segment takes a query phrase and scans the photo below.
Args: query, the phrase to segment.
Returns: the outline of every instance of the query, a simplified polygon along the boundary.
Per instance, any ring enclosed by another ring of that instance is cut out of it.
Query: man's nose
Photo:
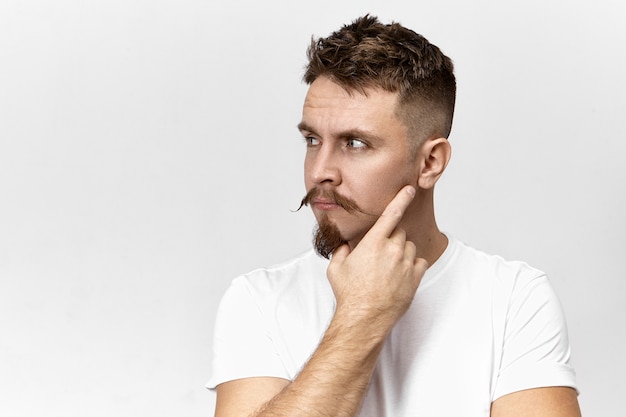
[[[341,181],[339,155],[337,155],[337,151],[327,144],[327,146],[322,145],[319,150],[315,154],[311,162],[310,171],[311,179],[317,184],[327,183],[338,186]]]

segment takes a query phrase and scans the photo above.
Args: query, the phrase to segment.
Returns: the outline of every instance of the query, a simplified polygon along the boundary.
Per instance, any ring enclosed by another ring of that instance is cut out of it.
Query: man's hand
[[[415,188],[405,185],[388,205],[380,217],[355,248],[351,251],[347,244],[340,247],[334,253],[327,272],[328,277],[337,301],[337,306],[335,316],[354,324],[359,323],[367,323],[370,330],[379,329],[381,338],[386,336],[393,326],[406,311],[410,305],[427,266],[427,261],[416,257],[416,249],[414,243],[406,240],[406,232],[397,226],[415,195]]]
[[[248,415],[257,417],[292,416],[310,416],[313,409],[316,416],[355,416],[360,408],[387,334],[410,305],[427,266],[426,261],[416,257],[416,246],[406,239],[406,234],[398,225],[406,209],[413,199],[416,189],[408,186],[402,189],[389,204],[379,219],[352,251],[346,244],[335,251],[328,269],[328,278],[335,294],[337,306],[334,316],[318,347],[300,373],[292,382],[269,378],[250,378],[230,381],[218,386],[216,417]]]

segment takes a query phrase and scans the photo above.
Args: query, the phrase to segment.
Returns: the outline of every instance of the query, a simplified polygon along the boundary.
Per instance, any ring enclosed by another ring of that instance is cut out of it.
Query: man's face
[[[298,125],[307,143],[305,162],[305,184],[308,193],[315,189],[320,192],[309,201],[319,225],[328,224],[335,225],[344,240],[349,242],[352,246],[356,245],[374,223],[387,205],[402,187],[408,184],[416,185],[418,172],[417,162],[410,158],[406,127],[394,113],[398,94],[369,89],[365,95],[355,91],[350,94],[327,78],[321,77],[312,83],[305,99],[302,122]],[[356,203],[358,210],[346,209],[331,196],[331,191]]]

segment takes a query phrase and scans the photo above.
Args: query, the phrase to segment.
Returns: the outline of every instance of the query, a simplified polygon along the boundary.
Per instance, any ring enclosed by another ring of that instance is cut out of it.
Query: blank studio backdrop
[[[522,259],[548,272],[566,311],[581,393],[580,400],[585,415],[620,416],[626,366],[623,257],[626,130],[623,120],[626,107],[624,6],[618,1],[573,2],[421,1],[320,1],[308,4],[283,1],[82,1],[4,0],[0,10],[0,415],[13,417],[58,416],[211,416],[215,397],[204,388],[210,369],[211,338],[217,303],[233,276],[280,261],[308,249],[313,219],[309,211],[293,212],[303,194],[302,165],[304,146],[296,129],[306,88],[300,81],[310,35],[323,36],[367,11],[386,21],[397,20],[425,35],[454,59],[458,78],[458,104],[452,137],[453,159],[436,192],[440,227],[471,245],[514,259]]]

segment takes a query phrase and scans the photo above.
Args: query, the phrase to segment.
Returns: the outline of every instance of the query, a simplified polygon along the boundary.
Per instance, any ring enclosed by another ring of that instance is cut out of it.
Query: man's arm
[[[416,192],[413,187],[405,187],[395,197],[375,224],[352,252],[347,245],[340,247],[334,254],[328,269],[328,278],[336,298],[336,310],[329,326],[316,351],[293,382],[270,378],[252,378],[224,383],[217,388],[216,417],[325,416],[355,416],[359,410],[385,339],[395,324],[409,307],[427,266],[424,260],[416,257],[416,249],[413,243],[406,240],[406,232],[396,227]]]
[[[223,383],[216,387],[217,399],[215,409],[215,416],[224,417],[231,417],[250,416],[257,411],[261,405],[266,403],[279,393],[290,381],[281,378],[265,377],[256,377],[250,378],[239,379]]]
[[[218,405],[216,409],[216,417],[271,416],[354,416],[358,412],[376,362],[383,341],[369,341],[365,329],[342,327],[339,319],[333,321],[316,351],[300,373],[291,384],[282,379],[273,380],[269,378],[251,378],[234,381],[218,386],[217,391]]]
[[[542,388],[530,389],[512,393],[501,397],[492,403],[491,412],[491,417],[581,417],[576,391],[568,387],[546,387]]]

